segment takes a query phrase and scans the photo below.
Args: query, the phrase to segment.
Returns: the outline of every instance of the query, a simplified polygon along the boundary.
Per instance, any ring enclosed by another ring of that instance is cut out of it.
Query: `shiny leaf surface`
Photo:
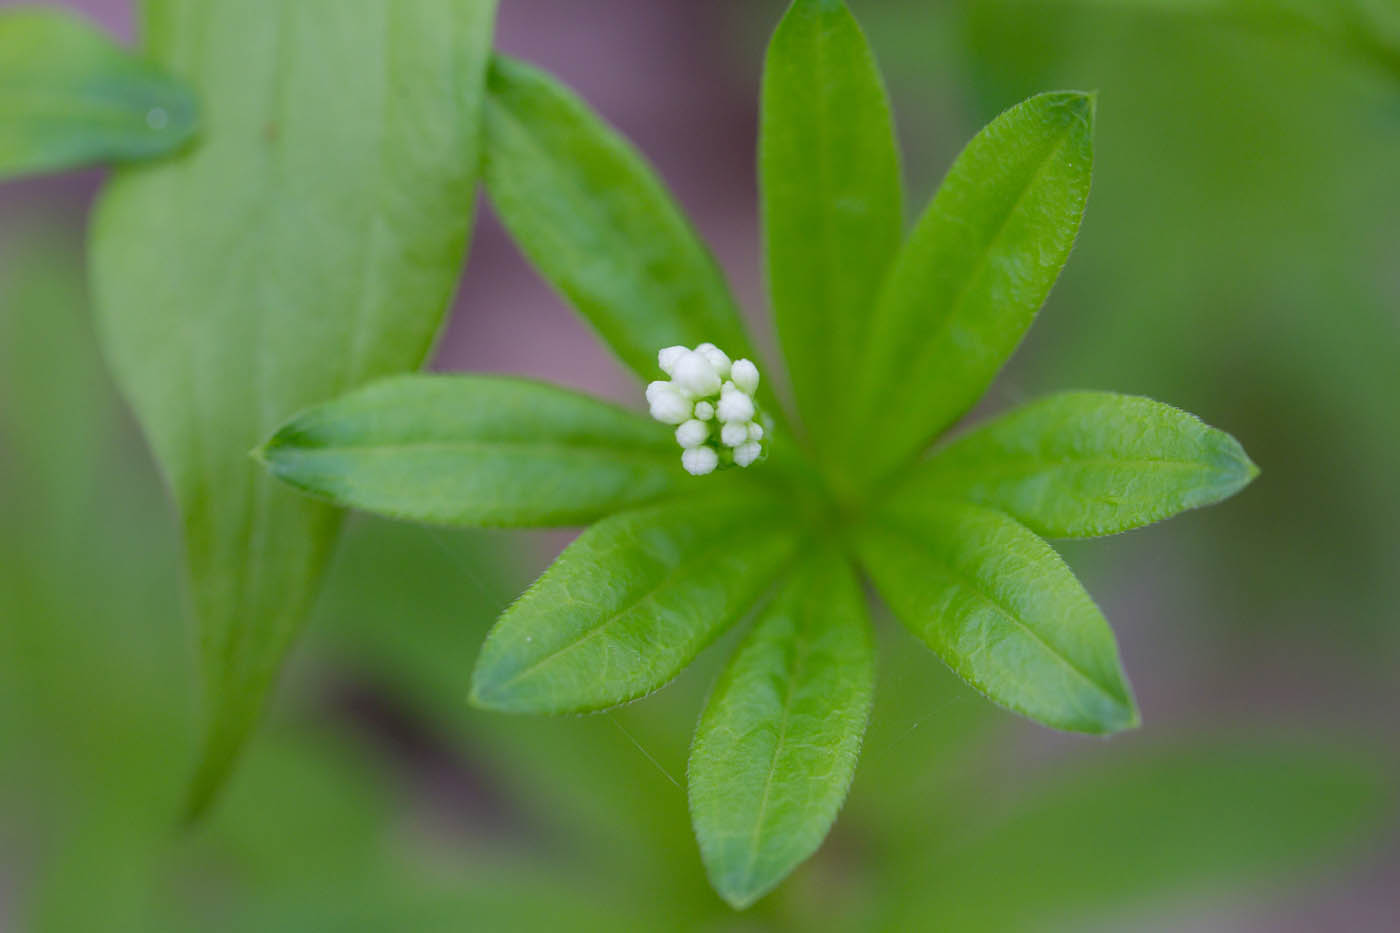
[[[738,649],[712,691],[693,742],[688,769],[690,806],[696,833],[713,885],[734,907],[744,908],[776,885],[822,843],[840,808],[853,775],[872,700],[874,681],[874,653],[862,589],[843,557],[833,550],[806,557]]]
[[[903,209],[898,154],[888,100],[873,54],[858,24],[844,4],[830,0],[795,0],[777,28],[767,54],[762,88],[759,162],[762,218],[771,304],[800,409],[818,449],[831,437],[827,428],[837,397],[859,361],[875,297],[903,236]]]
[[[477,706],[509,712],[560,713],[603,709],[634,699],[661,687],[683,669],[705,645],[754,605],[796,546],[784,512],[767,498],[753,492],[720,487],[707,495],[615,515],[587,529],[498,621],[485,642],[472,679],[472,700]]]
[[[1047,544],[1009,517],[985,508],[953,502],[892,503],[860,533],[858,544],[864,566],[895,615],[967,682],[996,703],[1049,726],[1070,731],[1105,734],[1137,726],[1140,720],[1107,622],[1066,565]]]
[[[1148,399],[1104,393],[1076,392],[1055,395],[1030,403],[967,434],[920,466],[897,495],[902,498],[956,498],[986,505],[1008,513],[1038,534],[1050,537],[1087,537],[1117,533],[1171,517],[1179,512],[1216,503],[1242,490],[1259,472],[1235,439],[1184,412]]]
[[[856,490],[866,488],[922,448],[975,404],[1019,343],[1053,285],[1073,245],[1090,190],[1094,98],[1077,92],[1041,94],[1003,113],[976,136],[958,158],[896,259],[873,314],[869,347],[851,393],[854,413],[842,421],[861,433],[847,444],[847,467]]]
[[[400,518],[453,525],[528,526],[582,524],[662,495],[699,482],[682,471],[679,452],[668,426],[583,395],[527,380],[488,376],[411,375],[383,380],[301,414],[282,427],[260,452],[272,475],[297,488],[340,505]]]

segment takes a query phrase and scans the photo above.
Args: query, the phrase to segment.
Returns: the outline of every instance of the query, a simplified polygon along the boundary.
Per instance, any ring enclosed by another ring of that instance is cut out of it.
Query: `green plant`
[[[506,717],[477,711],[461,703],[461,662],[517,581],[518,571],[499,564],[502,532],[446,531],[373,519],[350,522],[294,681],[271,726],[249,749],[229,792],[198,834],[171,836],[168,820],[183,791],[176,768],[196,737],[188,700],[173,537],[150,474],[105,379],[84,304],[78,232],[70,226],[57,236],[48,218],[25,222],[0,253],[0,507],[7,531],[0,549],[0,844],[19,854],[25,885],[6,905],[6,920],[20,930],[182,931],[557,929],[561,915],[577,930],[709,930],[726,926],[726,908],[702,886],[679,791],[632,743],[633,736],[673,776],[684,766],[686,727],[720,658],[713,655],[653,701],[588,718]],[[1028,770],[982,754],[1011,724],[917,652],[901,629],[880,626],[881,688],[840,839],[758,906],[746,926],[767,930],[1045,930],[1105,917],[1121,929],[1181,895],[1210,895],[1205,912],[1187,907],[1193,927],[1270,891],[1257,883],[1287,872],[1316,884],[1319,865],[1374,839],[1390,813],[1391,760],[1335,738],[1276,737],[1261,718],[1189,738],[1164,729]],[[495,821],[511,821],[509,846],[438,795],[453,773],[425,773],[333,701],[347,680],[413,721],[440,758],[488,787]]]
[[[283,658],[314,602],[339,527],[340,513],[277,487],[248,458],[246,452],[293,412],[377,377],[418,367],[427,356],[447,310],[468,239],[479,159],[480,105],[494,9],[492,0],[444,0],[407,4],[384,0],[321,0],[287,5],[269,0],[147,0],[143,9],[148,53],[197,89],[205,119],[198,145],[176,159],[131,167],[117,174],[103,192],[91,226],[91,271],[98,324],[108,362],[146,432],[180,510],[192,604],[199,626],[207,727],[187,809],[194,816],[208,806],[258,717]]]
[[[970,143],[906,238],[897,152],[882,82],[858,25],[839,1],[795,0],[774,37],[765,70],[760,163],[770,297],[801,420],[788,419],[768,378],[757,386],[758,405],[774,418],[765,462],[712,475],[686,476],[668,429],[611,405],[540,384],[481,376],[396,376],[305,411],[278,430],[258,453],[275,477],[336,504],[432,523],[523,526],[594,523],[495,625],[472,676],[476,704],[511,712],[562,713],[606,709],[661,688],[728,626],[752,611],[757,621],[713,689],[692,745],[688,782],[694,827],[713,884],[733,906],[750,905],[820,845],[846,793],[871,702],[875,662],[858,574],[864,570],[896,615],[956,672],[994,702],[1055,728],[1107,735],[1139,722],[1107,622],[1043,537],[1085,537],[1122,532],[1233,495],[1258,472],[1235,441],[1183,412],[1143,399],[1079,391],[1032,403],[920,456],[977,402],[1024,334],[1070,252],[1090,188],[1094,97],[1076,92],[1042,94],[1002,114]],[[659,351],[711,343],[732,356],[757,359],[719,271],[643,161],[566,90],[535,70],[498,57],[487,76],[484,174],[491,199],[522,249],[642,380],[661,374]]]
[[[197,128],[197,106],[191,90],[160,67],[122,49],[90,25],[61,11],[38,7],[21,7],[0,13],[0,178],[72,168],[107,161],[134,161],[170,154],[189,142]]]

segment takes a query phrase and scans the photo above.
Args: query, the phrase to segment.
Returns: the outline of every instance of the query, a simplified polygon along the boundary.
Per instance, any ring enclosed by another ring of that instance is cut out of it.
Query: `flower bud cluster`
[[[657,354],[660,367],[671,379],[651,382],[645,391],[653,419],[676,426],[675,437],[682,450],[682,466],[696,476],[710,473],[723,464],[747,467],[761,457],[764,431],[754,397],[760,379],[756,365],[747,359],[731,360],[713,344],[703,343],[692,350],[683,346],[666,347]]]

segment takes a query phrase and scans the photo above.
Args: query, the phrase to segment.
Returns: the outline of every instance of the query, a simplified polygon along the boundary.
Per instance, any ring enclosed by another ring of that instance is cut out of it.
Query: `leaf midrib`
[[[338,444],[321,447],[291,446],[270,446],[265,453],[270,462],[285,453],[307,455],[350,453],[355,455],[396,454],[407,452],[469,452],[499,450],[505,452],[551,452],[560,455],[580,454],[661,462],[670,458],[673,452],[670,448],[616,447],[599,444],[569,444],[552,441],[434,441],[430,442],[404,442],[388,444]]]
[[[680,230],[684,253],[682,264],[702,271],[711,280],[720,273],[702,248],[697,250],[693,229],[677,209],[651,172],[644,156],[614,134],[598,142],[610,157],[623,164],[630,175],[639,163],[643,170],[634,174],[645,195],[646,207],[671,233]],[[650,354],[636,347],[629,324],[597,298],[591,282],[580,288],[576,281],[569,287],[550,281],[551,286],[569,301],[588,307],[583,318],[602,337],[606,346],[636,373],[647,379],[654,361]],[[516,140],[523,140],[537,156],[537,163],[547,167],[555,186],[571,192],[570,204],[586,204],[593,213],[601,213],[607,221],[600,225],[612,235],[619,227],[607,211],[599,212],[589,189],[575,182],[572,174],[555,168],[557,154],[535,130],[532,124],[518,116],[505,95],[487,89],[484,108],[513,128]],[[733,309],[733,301],[722,287],[716,297],[713,281],[702,281],[693,290],[692,310],[697,311],[703,326],[715,335],[707,339],[726,339],[746,355],[753,356],[747,337],[716,318],[715,303]],[[659,280],[648,267],[630,279],[651,302],[674,302],[677,288]],[[578,101],[563,100],[571,118],[577,116]],[[554,248],[567,248],[556,240]]]
[[[1011,205],[997,223],[995,231],[986,241],[970,271],[959,286],[955,296],[948,306],[948,311],[938,323],[935,330],[923,339],[923,348],[914,357],[907,371],[917,373],[924,371],[929,357],[942,342],[953,323],[958,317],[974,283],[980,279],[989,260],[989,256],[1005,235],[1009,225],[1056,156],[1067,146],[1073,126],[1064,126]],[[883,421],[887,421],[890,414],[907,412],[909,408],[902,404],[891,404],[882,409]],[[900,394],[901,400],[908,397],[917,380],[905,380]]]
[[[797,621],[798,633],[798,654],[794,661],[791,675],[788,680],[778,737],[774,745],[764,786],[751,837],[749,858],[744,872],[745,880],[752,879],[759,852],[759,845],[778,762],[781,757],[791,720],[791,710],[798,688],[801,673],[807,662],[811,649],[810,641],[805,637],[805,629],[800,616]]]
[[[1023,458],[1002,458],[985,467],[970,463],[947,466],[939,466],[940,458],[936,455],[929,463],[927,479],[969,475],[1011,475],[1039,470],[1051,471],[1075,466],[1134,467],[1151,467],[1208,472],[1217,472],[1213,466],[1202,462],[1171,458],[1135,457],[1130,458],[1090,457],[1079,458],[1073,457],[1051,459]]]
[[[573,650],[613,625],[621,618],[675,583],[677,577],[709,559],[713,555],[732,547],[733,542],[721,538],[670,569],[661,580],[626,605],[613,611],[577,638],[549,652],[494,686],[492,692],[506,689],[533,673],[542,666],[553,661],[565,652]],[[776,536],[771,528],[766,530],[761,540],[767,543],[768,539]],[[748,550],[758,549],[750,542]]]
[[[1126,697],[1119,697],[1062,654],[1002,603],[988,592],[976,579],[928,549],[920,552],[930,560],[936,563],[957,581],[961,581],[971,591],[1026,634],[1048,654],[1103,696],[1107,697],[1117,706],[1126,708],[1128,704]],[[883,527],[916,542],[921,538],[919,534],[905,527],[883,521]]]

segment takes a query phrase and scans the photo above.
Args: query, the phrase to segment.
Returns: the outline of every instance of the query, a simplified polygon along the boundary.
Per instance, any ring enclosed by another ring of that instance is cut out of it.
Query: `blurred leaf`
[[[864,565],[893,612],[969,684],[1000,705],[1052,727],[1071,731],[1106,734],[1137,726],[1140,720],[1107,623],[1067,566],[1047,544],[1007,516],[985,508],[953,502],[911,502],[900,500],[860,532],[858,545]]]
[[[648,165],[628,143],[598,119],[571,91],[541,72],[500,56],[494,58],[489,76],[484,173],[490,199],[517,244],[542,275],[581,312],[615,354],[645,382],[660,377],[657,352],[666,346],[714,343],[732,357],[757,360],[723,276],[708,251]]]
[[[82,273],[80,232],[63,229],[51,219],[30,219],[16,212],[4,216],[10,231],[0,231],[0,438],[0,516],[14,510],[8,521],[29,526],[33,534],[13,537],[31,557],[51,555],[50,546],[70,550],[74,537],[91,519],[92,498],[110,452],[114,408],[89,317]]]
[[[424,933],[460,933],[463,929],[508,930],[514,933],[550,932],[559,929],[560,917],[567,917],[570,933],[646,933],[660,929],[693,929],[674,913],[657,913],[622,892],[600,892],[598,883],[560,878],[552,867],[527,863],[521,865],[459,866],[467,874],[452,884],[415,882],[406,878],[372,879],[360,886],[336,886],[328,890],[298,890],[235,905],[239,922],[234,929],[267,933],[303,933],[310,931],[376,931],[400,929]]]
[[[765,251],[772,308],[797,399],[813,441],[819,444],[832,433],[814,429],[829,418],[846,376],[854,371],[864,347],[866,323],[877,292],[903,237],[902,198],[898,152],[883,81],[860,27],[840,0],[795,0],[773,35],[764,67],[759,159]]]
[[[406,5],[377,0],[299,3],[150,0],[146,18],[153,55],[199,88],[206,107],[206,137],[197,152],[166,165],[123,172],[112,183],[94,220],[93,273],[108,357],[167,474],[180,508],[207,685],[209,731],[191,794],[192,813],[207,805],[257,716],[283,656],[310,606],[337,527],[338,512],[276,486],[247,455],[288,415],[374,377],[418,366],[429,349],[455,284],[469,226],[478,154],[479,106],[493,11],[489,0],[452,0]]]
[[[400,518],[448,524],[536,526],[581,524],[671,492],[684,476],[675,444],[665,427],[596,399],[542,384],[500,377],[417,375],[386,379],[303,413],[279,429],[260,453],[273,475],[295,487],[338,504]]]
[[[1400,77],[1400,7],[1391,0],[1018,0],[1023,3],[1106,7],[1116,11],[1143,11],[1212,18],[1255,29],[1286,32],[1320,41],[1350,55],[1371,60]]]
[[[169,824],[180,774],[155,770],[152,765],[186,752],[189,729],[179,664],[185,660],[174,596],[173,548],[160,512],[160,494],[145,459],[133,461],[89,324],[83,286],[80,230],[62,228],[50,206],[41,220],[8,213],[0,253],[0,528],[0,691],[0,843],[21,871],[22,895],[0,906],[0,927],[13,918],[16,929],[144,931],[150,877]]]
[[[1002,114],[973,139],[957,160],[896,260],[873,316],[870,347],[852,398],[855,414],[845,423],[861,425],[863,443],[852,443],[857,485],[866,486],[908,458],[963,414],[982,396],[1031,323],[1069,255],[1088,196],[1092,163],[1093,97],[1079,93],[1061,92],[1036,96]]]
[[[430,736],[444,743],[446,756],[457,763],[459,784],[476,789],[494,863],[521,844],[543,841],[561,884],[568,878],[587,877],[595,887],[606,879],[624,882],[633,905],[654,904],[673,913],[693,912],[699,905],[726,912],[705,881],[685,806],[683,780],[687,747],[696,716],[724,646],[706,652],[661,694],[604,715],[585,717],[516,717],[475,710],[463,702],[462,668],[478,651],[492,620],[522,589],[521,572],[509,559],[530,535],[441,529],[379,520],[356,521],[348,528],[313,626],[359,680],[415,713]],[[412,626],[384,625],[391,618],[413,618]],[[442,779],[442,766],[431,767],[435,788]],[[560,762],[567,762],[568,781],[558,780]]]
[[[706,704],[694,740],[688,769],[690,806],[701,851],[714,886],[734,907],[743,909],[769,891],[821,845],[842,804],[854,772],[871,705],[874,682],[874,655],[862,589],[839,552],[823,551],[803,559],[782,592],[766,610],[725,669]]]
[[[1087,537],[1118,533],[1229,498],[1259,473],[1235,439],[1186,413],[1149,399],[1105,393],[1061,393],[1031,403],[969,433],[919,467],[895,495],[901,500],[954,497],[1004,511],[1039,535],[1051,537]]]
[[[140,160],[170,153],[190,140],[197,126],[197,103],[189,88],[155,65],[130,54],[98,30],[70,13],[54,8],[18,7],[0,11],[0,178],[65,169],[112,160]]]
[[[1083,929],[1087,920],[1124,907],[1190,893],[1238,889],[1245,881],[1317,865],[1319,859],[1374,832],[1387,806],[1387,774],[1358,752],[1297,741],[1269,743],[1257,739],[1185,746],[1062,773],[1018,801],[1001,818],[973,833],[950,838],[944,852],[918,864],[891,927],[904,928],[935,916],[940,926],[965,931]]]
[[[290,729],[274,725],[248,749],[245,762],[201,839],[185,838],[186,852],[171,852],[188,859],[193,855],[227,865],[242,876],[246,893],[294,889],[365,880],[388,874],[396,848],[385,838],[395,819],[396,789],[386,775],[385,763],[322,722],[314,729]]]
[[[604,709],[644,695],[668,683],[711,640],[750,608],[795,546],[794,536],[781,510],[769,500],[746,493],[722,492],[619,514],[593,525],[571,544],[531,589],[501,617],[483,646],[472,680],[472,702],[485,708],[514,712],[553,713]]]
[[[448,836],[454,827],[411,825],[402,821],[406,806],[432,807],[434,801],[411,794],[414,788],[387,771],[388,762],[370,750],[319,729],[314,732],[275,731],[251,748],[240,774],[201,840],[171,854],[173,866],[189,873],[185,884],[219,878],[225,883],[172,911],[165,929],[290,930],[381,930],[540,929],[550,912],[579,910],[579,929],[604,929],[597,919],[609,905],[614,929],[623,920],[642,930],[648,909],[603,877],[581,879],[558,862],[519,851],[519,846],[494,846],[489,855],[475,851],[478,840]]]

